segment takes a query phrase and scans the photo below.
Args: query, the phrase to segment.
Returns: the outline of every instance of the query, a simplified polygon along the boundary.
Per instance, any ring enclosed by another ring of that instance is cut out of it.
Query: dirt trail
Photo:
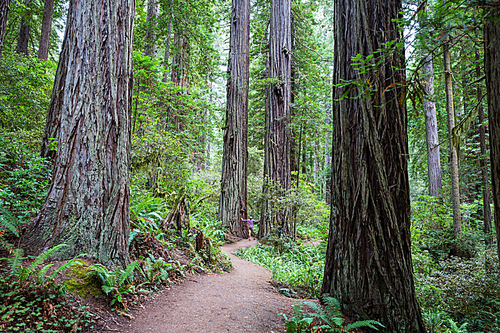
[[[120,327],[118,331],[128,333],[145,333],[149,332],[164,333],[202,332],[207,333],[238,332],[285,332],[285,323],[283,317],[276,314],[283,312],[289,314],[295,300],[279,295],[269,283],[270,275],[268,271],[257,265],[240,259],[231,253],[243,247],[248,247],[256,245],[256,241],[243,240],[236,243],[224,245],[221,249],[231,257],[234,269],[231,273],[207,275],[197,275],[188,277],[185,282],[172,288],[168,293],[159,295],[142,309],[138,313],[134,313],[135,319]]]

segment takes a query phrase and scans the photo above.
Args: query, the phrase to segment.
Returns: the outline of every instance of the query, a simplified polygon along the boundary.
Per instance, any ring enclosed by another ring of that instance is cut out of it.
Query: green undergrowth
[[[240,257],[258,264],[264,267],[270,271],[273,279],[283,283],[304,293],[309,296],[315,297],[319,297],[320,287],[323,276],[323,272],[325,259],[325,242],[319,245],[311,244],[306,244],[298,245],[291,241],[289,242],[284,242],[279,246],[271,246],[260,244],[257,246],[246,249],[242,249],[236,253]]]

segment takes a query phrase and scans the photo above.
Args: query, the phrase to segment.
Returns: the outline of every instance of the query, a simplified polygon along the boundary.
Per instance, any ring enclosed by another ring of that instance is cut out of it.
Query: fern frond
[[[82,263],[76,260],[81,256],[77,256],[79,257],[69,260],[68,262],[61,266],[57,269],[48,277],[50,280],[54,280],[57,275],[61,272],[72,266],[77,265],[82,266]]]
[[[48,270],[54,265],[52,264],[47,264],[38,272],[37,277],[37,282],[40,283],[44,281]]]
[[[58,245],[53,247],[49,249],[35,258],[35,261],[28,267],[27,271],[29,275],[34,273],[37,268],[45,261],[48,259],[59,250],[62,248],[68,246],[65,244],[60,244]]]
[[[0,229],[5,229],[11,232],[18,237],[19,237],[18,229],[19,221],[16,217],[13,216],[11,212],[2,206],[0,206]]]
[[[345,327],[345,328],[347,331],[358,328],[362,327],[366,327],[371,328],[377,330],[381,327],[383,328],[386,326],[384,326],[380,323],[374,320],[365,320],[363,321],[358,321],[351,324]],[[379,325],[379,327],[374,326],[376,325]]]
[[[12,275],[16,275],[19,271],[22,266],[23,254],[24,253],[22,249],[15,249],[12,254],[12,257],[8,259],[8,263],[9,263],[11,267],[11,271]]]

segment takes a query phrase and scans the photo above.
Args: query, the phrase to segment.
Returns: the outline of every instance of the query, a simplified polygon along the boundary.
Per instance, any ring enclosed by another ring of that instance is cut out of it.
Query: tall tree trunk
[[[477,98],[479,104],[478,109],[479,123],[481,160],[479,160],[482,174],[483,196],[483,216],[484,222],[485,242],[487,246],[491,246],[493,242],[492,235],[492,226],[491,205],[490,192],[488,168],[488,162],[486,156],[487,151],[486,142],[486,129],[483,104],[482,102],[483,94],[480,84],[478,82],[476,90]],[[476,77],[479,81],[481,77],[480,58],[479,50],[475,49],[476,65]]]
[[[39,45],[38,56],[39,59],[48,59],[50,37],[52,24],[53,10],[54,0],[45,0],[44,7],[42,22],[41,33]]]
[[[430,55],[426,56],[423,68],[424,86],[424,91],[430,98],[425,100],[424,104],[426,131],[427,153],[429,188],[429,195],[437,197],[442,186],[441,168],[440,159],[440,153],[437,122],[436,108],[435,104],[432,100],[434,97],[434,73],[432,57]]]
[[[455,126],[455,118],[453,101],[452,78],[449,45],[449,37],[447,36],[443,44],[444,69],[445,75],[446,102],[446,106],[448,121],[450,160],[450,174],[452,189],[453,224],[454,237],[457,238],[461,236],[461,224],[460,201],[459,176],[458,163],[458,153],[453,141],[452,131]]]
[[[156,34],[157,24],[158,4],[158,0],[148,0],[147,5],[146,29],[145,44],[145,54],[152,58],[156,58],[156,38],[157,40]]]
[[[170,14],[168,22],[167,33],[167,35],[165,47],[165,51],[164,62],[165,62],[164,69],[164,76],[162,81],[166,83],[168,79],[169,74],[168,71],[168,64],[170,55],[171,37],[172,22],[173,10],[173,0],[170,3]]]
[[[384,47],[385,42],[401,41],[401,33],[396,22],[402,9],[401,0],[334,0],[335,22],[334,87],[333,130],[333,173],[332,177],[333,201],[322,293],[327,293],[339,300],[343,313],[354,319],[374,319],[385,325],[384,332],[425,332],[420,310],[415,294],[411,254],[409,185],[407,166],[408,147],[406,110],[404,100],[400,105],[403,89],[398,83],[405,81],[405,71],[396,69],[404,65],[404,50],[394,50],[387,54],[378,54],[370,61],[374,66],[381,57],[382,64],[368,73],[359,73],[351,63],[353,57],[359,54],[367,56]],[[362,92],[353,79],[365,87],[370,81],[371,90]]]
[[[5,33],[8,16],[10,9],[10,4],[11,0],[4,0],[0,2],[0,58],[2,52]]]
[[[60,259],[67,259],[83,252],[109,266],[124,265],[129,262],[128,251],[130,184],[130,133],[132,90],[132,53],[134,2],[130,0],[103,1],[91,0],[82,0],[78,2],[71,1],[69,6],[63,53],[67,52],[59,66],[65,66],[64,75],[56,80],[52,100],[53,106],[60,115],[60,128],[58,136],[58,145],[51,184],[44,204],[24,237],[24,246],[36,253],[60,243],[70,244],[65,250],[56,256]]]
[[[221,188],[218,217],[236,236],[243,238],[248,238],[249,232],[247,224],[241,221],[247,218],[247,161],[248,157],[247,144],[248,110],[249,64],[250,10],[250,0],[232,0],[232,5],[230,39],[230,47],[227,84],[227,102],[224,132],[224,139]]]
[[[185,36],[184,32],[180,33],[176,33],[174,36],[174,43],[177,49],[173,56],[172,63],[171,80],[176,86],[184,87],[183,94],[189,93],[188,92],[189,87],[188,70],[189,42]]]
[[[29,9],[25,11],[24,15],[21,19],[20,30],[18,37],[17,47],[16,50],[18,54],[23,54],[27,56],[28,56],[28,48],[30,24],[28,17],[29,12],[28,14]],[[33,0],[25,0],[25,4],[28,8],[32,1]]]
[[[265,154],[264,165],[264,180],[263,193],[269,193],[271,189],[275,189],[273,195],[286,196],[291,187],[290,152],[290,143],[291,139],[290,126],[291,72],[291,0],[271,0],[269,57],[268,68],[268,77],[276,81],[269,85],[266,91],[268,106],[266,113]],[[270,232],[271,226],[278,227],[279,235],[292,236],[292,231],[289,224],[290,214],[289,208],[277,211],[270,200],[265,200],[262,206],[261,217],[258,236],[260,238],[265,236]]]
[[[494,9],[485,23],[485,49],[484,53],[485,59],[485,64],[486,84],[488,104],[490,144],[490,156],[493,194],[494,212],[494,219],[496,231],[497,243],[499,259],[500,261],[500,56],[500,10]]]

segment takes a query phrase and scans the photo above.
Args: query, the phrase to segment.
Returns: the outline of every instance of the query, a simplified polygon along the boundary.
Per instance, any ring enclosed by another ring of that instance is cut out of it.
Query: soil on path
[[[196,275],[188,277],[185,282],[172,288],[168,293],[159,295],[142,309],[134,314],[135,319],[121,325],[117,331],[128,333],[182,333],[186,332],[209,333],[236,332],[285,332],[285,320],[277,313],[290,313],[296,300],[281,295],[269,284],[270,276],[268,271],[257,265],[236,257],[232,253],[241,248],[255,246],[257,241],[242,240],[238,242],[223,246],[222,250],[232,259],[234,269],[230,273],[207,275]]]

